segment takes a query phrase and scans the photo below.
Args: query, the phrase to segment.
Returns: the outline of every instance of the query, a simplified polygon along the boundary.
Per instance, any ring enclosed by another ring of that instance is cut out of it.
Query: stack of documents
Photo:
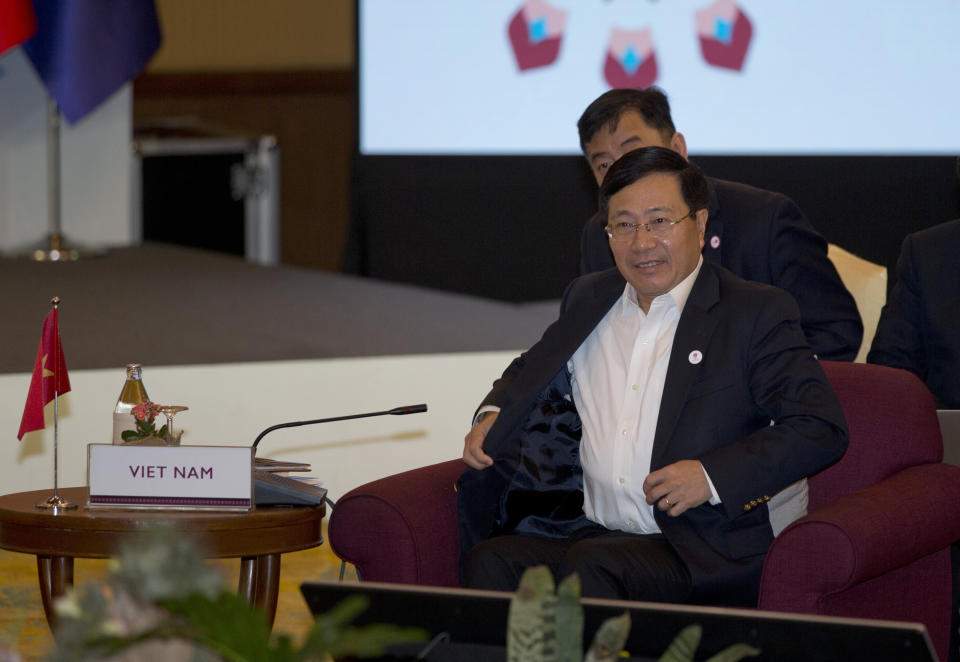
[[[316,477],[306,475],[312,470],[308,463],[289,462],[257,457],[254,461],[254,502],[256,506],[313,506],[322,504],[326,498],[327,491]]]

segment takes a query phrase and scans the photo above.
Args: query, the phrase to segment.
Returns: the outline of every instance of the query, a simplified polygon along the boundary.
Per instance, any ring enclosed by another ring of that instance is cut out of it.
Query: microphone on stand
[[[415,405],[396,407],[390,410],[320,419],[309,420],[276,424],[267,428],[258,435],[252,445],[255,450],[262,438],[268,433],[276,429],[294,427],[314,424],[369,417],[385,415],[402,415],[427,412],[427,404],[419,404]]]

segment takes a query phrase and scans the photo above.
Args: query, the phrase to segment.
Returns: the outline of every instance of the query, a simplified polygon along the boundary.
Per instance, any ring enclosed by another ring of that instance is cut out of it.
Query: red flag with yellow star
[[[26,40],[35,33],[37,27],[33,7],[30,0],[0,0],[0,54]]]
[[[20,440],[25,433],[45,428],[43,407],[53,400],[56,394],[61,395],[70,391],[70,386],[61,343],[58,325],[58,310],[55,306],[48,314],[43,322],[42,333],[30,386],[18,436]]]

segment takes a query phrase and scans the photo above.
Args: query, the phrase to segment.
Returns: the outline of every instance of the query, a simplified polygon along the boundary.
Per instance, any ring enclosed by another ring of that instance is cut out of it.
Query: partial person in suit
[[[933,395],[938,408],[960,409],[960,261],[960,218],[907,235],[903,241],[897,265],[896,282],[880,317],[867,362],[908,370],[923,380]],[[953,604],[951,612],[951,638],[949,662],[960,661],[958,630],[960,619],[960,543],[953,543],[951,550],[953,573]],[[957,174],[960,178],[960,159],[957,159]]]
[[[910,234],[903,241],[897,265],[897,280],[882,311],[867,362],[909,370],[925,382],[934,396],[938,408],[960,409],[960,257],[960,218]]]
[[[786,292],[768,285],[748,282],[701,258],[710,197],[707,182],[697,168],[671,149],[651,147],[630,152],[612,165],[601,186],[600,200],[616,268],[574,279],[564,295],[559,319],[547,329],[540,341],[513,362],[481,407],[480,419],[465,439],[464,460],[468,467],[457,484],[465,586],[513,591],[525,567],[545,562],[559,578],[578,572],[584,595],[611,598],[755,606],[763,559],[775,535],[807,510],[806,478],[843,455],[848,434],[840,405],[802,332],[797,304]]]
[[[960,252],[960,218],[909,234],[904,238],[897,261],[897,280],[883,308],[866,362],[908,370],[924,381],[932,394],[938,409],[960,409],[960,262],[957,257]],[[957,630],[960,624],[960,543],[954,543],[950,551],[953,568],[953,607],[951,611],[950,662],[960,660]],[[957,176],[960,177],[960,159],[957,159]]]
[[[729,181],[708,178],[710,200],[703,255],[709,261],[720,264],[743,278],[777,286],[793,295],[800,309],[802,326],[808,342],[820,359],[854,360],[862,342],[863,326],[856,304],[827,255],[827,243],[792,200],[780,194]],[[653,86],[643,90],[617,89],[606,92],[589,105],[578,122],[581,149],[599,186],[609,167],[627,151],[649,145],[668,147],[687,159],[687,148],[683,134],[675,130],[666,94]],[[614,263],[604,230],[606,219],[599,213],[586,222],[581,239],[581,274],[610,268]]]

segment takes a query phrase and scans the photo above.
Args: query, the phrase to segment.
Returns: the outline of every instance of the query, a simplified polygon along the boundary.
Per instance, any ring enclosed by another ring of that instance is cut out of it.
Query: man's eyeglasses
[[[633,223],[626,221],[621,221],[605,226],[605,231],[611,239],[619,241],[631,239],[638,232],[640,228],[644,228],[650,233],[656,236],[662,237],[670,234],[675,226],[687,218],[691,218],[696,214],[692,209],[689,213],[678,219],[674,220],[664,217],[658,217],[647,223]]]

